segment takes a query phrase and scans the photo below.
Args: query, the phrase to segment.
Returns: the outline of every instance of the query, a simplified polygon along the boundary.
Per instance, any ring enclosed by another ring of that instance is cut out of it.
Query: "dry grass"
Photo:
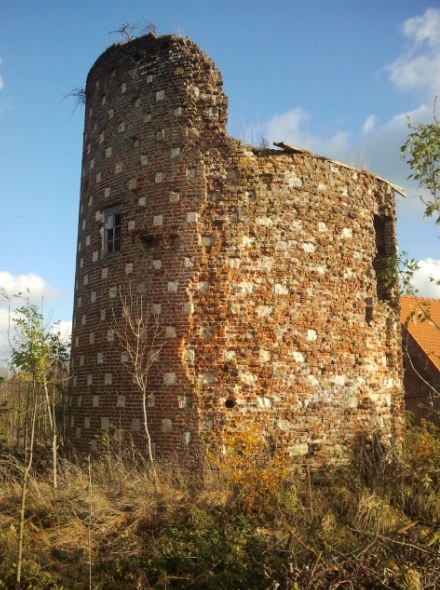
[[[287,478],[264,497],[264,508],[256,512],[254,491],[252,508],[241,496],[244,492],[228,481],[228,471],[207,471],[203,476],[186,472],[175,464],[158,464],[157,481],[145,463],[130,464],[123,457],[110,453],[91,463],[90,475],[87,467],[64,459],[59,467],[59,495],[53,496],[49,472],[35,474],[29,488],[25,545],[24,588],[89,589],[88,562],[92,562],[92,588],[97,589],[174,588],[225,589],[254,588],[295,590],[335,588],[369,589],[386,588],[419,590],[440,587],[440,487],[435,479],[440,458],[440,443],[435,445],[425,430],[408,439],[405,461],[398,460],[383,448],[361,446],[362,466],[357,455],[353,464],[337,470],[313,474],[310,487],[301,481]],[[0,461],[0,588],[13,588],[20,487],[20,460],[5,456]]]

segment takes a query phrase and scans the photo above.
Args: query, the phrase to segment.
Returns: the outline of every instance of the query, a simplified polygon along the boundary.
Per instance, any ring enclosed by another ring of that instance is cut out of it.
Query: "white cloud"
[[[11,273],[4,271],[0,271],[0,289],[5,291],[7,295],[11,297],[20,293],[25,296],[29,295],[30,302],[35,302],[39,304],[46,299],[54,298],[58,294],[44,279],[35,273],[31,273],[20,275],[12,275]]]
[[[38,305],[40,309],[44,313],[47,302],[58,296],[58,292],[44,279],[40,276],[34,273],[30,273],[21,275],[14,275],[5,271],[0,271],[0,366],[3,365],[10,356],[11,351],[9,339],[13,339],[13,311],[10,318],[10,309],[16,309],[23,305],[27,302]],[[63,321],[59,323],[59,330],[63,341],[67,341],[71,328],[71,322]],[[21,297],[16,296],[21,292]],[[2,293],[6,295],[2,297]]]
[[[349,158],[350,150],[349,134],[344,131],[339,131],[330,137],[326,137],[312,134],[308,128],[310,119],[310,115],[299,106],[293,109],[281,114],[274,115],[266,124],[261,126],[263,130],[263,135],[268,139],[270,143],[277,142],[285,142],[330,157],[337,159],[345,160]]]
[[[416,90],[421,91],[425,99],[431,102],[440,92],[440,8],[428,8],[423,15],[418,16],[408,19],[402,27],[403,35],[408,39],[408,48],[400,57],[386,68],[389,74],[390,79],[396,87],[402,90]]]
[[[10,322],[8,310],[0,308],[0,366],[4,365],[5,361],[9,358],[10,354],[10,349],[8,337],[9,333]]]
[[[61,342],[65,344],[69,344],[72,331],[72,321],[62,320],[53,325],[51,328],[51,333],[58,335]]]
[[[436,281],[440,280],[440,260],[431,258],[428,258],[418,261],[419,270],[415,272],[412,283],[414,287],[418,290],[417,296],[433,298],[440,298],[440,286],[436,285]]]
[[[396,183],[405,185],[410,171],[407,165],[400,155],[400,147],[404,142],[408,134],[408,117],[415,123],[428,120],[432,114],[431,108],[423,105],[413,111],[404,113],[399,113],[379,126],[374,115],[370,115],[363,124],[362,133],[358,138],[359,146],[353,146],[356,151],[363,156],[364,164],[367,169]]]
[[[373,131],[374,131],[376,124],[376,119],[375,115],[372,115],[368,116],[364,123],[362,127],[362,133],[367,134]]]

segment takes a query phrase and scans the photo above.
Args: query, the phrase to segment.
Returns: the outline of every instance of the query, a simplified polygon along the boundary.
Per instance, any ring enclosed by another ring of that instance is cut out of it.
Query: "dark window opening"
[[[225,407],[229,409],[235,407],[235,401],[232,399],[227,399],[225,403]]]
[[[375,271],[376,279],[377,296],[379,300],[386,301],[391,301],[396,282],[395,257],[396,253],[396,249],[393,220],[391,216],[381,215],[374,215],[374,222],[376,254],[373,264],[373,267]]]
[[[150,236],[145,236],[141,238],[142,245],[144,253],[147,255],[151,255],[156,247],[158,246],[160,242],[159,238],[149,235]]]
[[[365,320],[367,324],[371,325],[371,324],[373,320],[373,313],[374,309],[373,304],[373,298],[368,297],[366,300],[365,316]]]
[[[171,238],[171,246],[173,250],[178,250],[180,247],[182,240],[180,236],[178,235],[172,235]]]
[[[105,213],[104,230],[104,253],[109,255],[117,253],[121,250],[121,213],[119,208],[108,211]]]

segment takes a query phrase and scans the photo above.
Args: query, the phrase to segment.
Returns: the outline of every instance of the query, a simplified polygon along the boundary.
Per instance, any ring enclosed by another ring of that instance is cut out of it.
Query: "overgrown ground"
[[[157,481],[146,465],[131,463],[109,450],[99,459],[83,466],[66,460],[61,461],[58,497],[52,494],[50,472],[39,462],[28,495],[22,588],[107,589],[273,589],[368,589],[385,588],[417,590],[440,587],[440,438],[429,426],[407,431],[402,459],[375,443],[361,443],[350,466],[314,473],[304,479],[290,473],[283,458],[257,460],[249,455],[256,450],[253,437],[225,461],[211,458],[216,468],[200,476],[186,473],[176,465],[157,465]],[[21,461],[4,448],[0,457],[0,588],[14,588],[20,490]]]

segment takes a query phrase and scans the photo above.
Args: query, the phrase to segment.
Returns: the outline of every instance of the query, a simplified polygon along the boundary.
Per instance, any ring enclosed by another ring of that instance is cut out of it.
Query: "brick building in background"
[[[435,299],[407,296],[400,297],[401,305],[401,319],[403,334],[404,368],[404,382],[406,409],[414,414],[416,421],[423,417],[440,424],[440,299]]]
[[[210,59],[190,40],[174,36],[147,36],[108,48],[93,65],[87,80],[72,355],[74,373],[68,412],[68,436],[75,446],[86,453],[105,429],[122,438],[128,431],[141,446],[143,438],[141,399],[118,334],[124,323],[122,311],[124,299],[148,307],[158,329],[149,376],[148,423],[157,455],[196,459],[203,456],[205,443],[227,425],[258,424],[274,444],[286,450],[298,464],[306,457],[316,465],[345,458],[351,442],[360,431],[380,431],[388,441],[401,431],[402,400],[400,327],[396,287],[383,277],[388,258],[396,253],[393,185],[368,173],[280,143],[281,149],[253,149],[226,135],[227,99],[222,92],[222,77]]]

